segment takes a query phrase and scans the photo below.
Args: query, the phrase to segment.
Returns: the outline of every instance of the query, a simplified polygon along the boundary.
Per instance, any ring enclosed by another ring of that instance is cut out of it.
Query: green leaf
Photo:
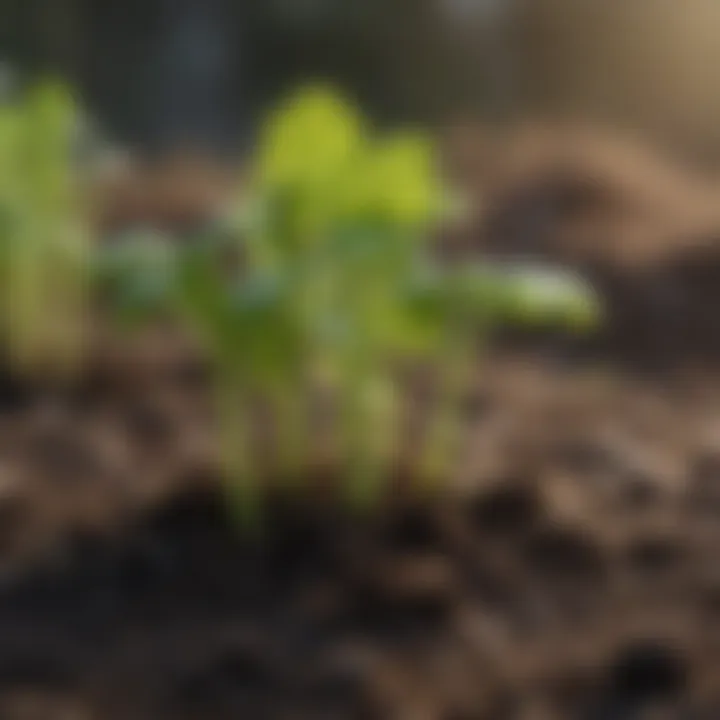
[[[294,189],[304,191],[332,181],[357,151],[362,142],[363,131],[360,117],[348,101],[328,87],[317,85],[305,88],[276,111],[269,119],[264,129],[256,162],[257,177],[261,186],[266,189]]]
[[[177,275],[177,259],[173,241],[160,234],[151,232],[135,233],[104,245],[97,252],[94,273],[100,288],[108,293],[115,310],[124,321],[141,321],[168,309],[172,300]]]
[[[457,284],[472,309],[483,313],[497,321],[529,327],[541,325],[561,325],[573,330],[583,331],[596,327],[601,318],[600,301],[591,286],[573,273],[539,265],[515,265],[501,266],[485,264],[480,266],[466,266],[457,280]]]
[[[390,221],[400,226],[421,229],[433,219],[439,208],[441,195],[436,172],[434,150],[431,141],[424,136],[408,134],[398,136],[377,144],[372,162],[372,172],[371,176],[378,208]]]
[[[336,215],[341,221],[380,225],[400,231],[410,229],[416,233],[424,228],[438,217],[442,208],[443,198],[436,171],[433,145],[428,138],[420,134],[406,133],[378,139],[368,143],[352,158],[352,164],[329,192],[329,201],[336,206]]]

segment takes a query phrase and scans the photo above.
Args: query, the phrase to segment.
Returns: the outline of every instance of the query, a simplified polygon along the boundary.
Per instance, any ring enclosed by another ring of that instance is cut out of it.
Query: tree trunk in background
[[[237,142],[241,131],[234,112],[234,98],[241,98],[244,92],[235,73],[234,52],[244,44],[242,29],[230,21],[231,15],[227,0],[158,0],[157,5],[159,31],[153,44],[148,71],[148,115],[150,139],[156,147],[177,147],[205,145],[221,151]]]
[[[226,152],[243,139],[243,120],[250,112],[246,72],[248,38],[246,25],[233,0],[126,0],[119,2],[85,0],[90,61],[84,81],[91,102],[117,138],[152,151],[162,151],[188,145],[212,152]]]

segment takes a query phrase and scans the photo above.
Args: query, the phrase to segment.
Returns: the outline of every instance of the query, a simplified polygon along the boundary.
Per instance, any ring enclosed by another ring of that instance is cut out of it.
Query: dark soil
[[[557,190],[557,153],[547,152],[539,168],[485,186],[486,212],[460,238],[467,246],[553,258],[594,274],[611,309],[603,337],[581,342],[551,336],[501,338],[479,373],[477,391],[467,404],[468,441],[462,467],[440,496],[425,501],[390,498],[372,518],[354,518],[326,497],[268,499],[262,536],[250,538],[233,523],[217,484],[202,364],[166,339],[102,345],[80,388],[59,395],[21,384],[7,373],[0,375],[0,718],[10,720],[145,720],[304,719],[473,720],[713,720],[720,717],[720,391],[716,366],[720,327],[714,308],[720,282],[720,254],[704,195],[686,180],[654,194],[656,166],[638,183],[620,183],[631,172],[601,173],[591,154],[564,161],[563,192]],[[649,216],[613,245],[620,215],[641,216]],[[569,227],[579,216],[595,218],[577,233],[572,245]],[[673,243],[668,230],[668,195],[676,199]],[[589,171],[601,193],[581,201]],[[512,167],[507,151],[492,162]],[[621,185],[622,213],[611,191]]]

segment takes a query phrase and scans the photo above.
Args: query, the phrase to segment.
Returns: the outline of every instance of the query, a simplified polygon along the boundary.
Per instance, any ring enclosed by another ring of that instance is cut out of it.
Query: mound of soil
[[[720,177],[715,173],[662,153],[637,139],[589,127],[530,124],[494,136],[471,129],[458,130],[448,141],[448,168],[455,181],[470,194],[476,210],[470,222],[450,235],[453,242],[465,249],[503,257],[519,257],[546,260],[573,267],[592,280],[604,296],[608,317],[604,340],[595,350],[624,363],[671,366],[678,361],[716,363],[720,355],[720,322],[713,310],[720,298]]]
[[[441,495],[425,501],[391,498],[372,518],[352,517],[325,496],[269,500],[261,536],[247,536],[234,522],[217,483],[210,446],[198,441],[202,405],[191,402],[198,369],[164,363],[166,402],[157,386],[150,404],[142,373],[121,390],[96,384],[86,396],[29,398],[3,406],[0,618],[0,718],[30,720],[53,718],[165,719],[276,718],[647,718],[715,717],[720,710],[720,587],[715,552],[720,537],[719,448],[720,396],[694,375],[670,377],[661,385],[588,367],[571,369],[544,354],[490,358],[467,409],[468,438],[463,469]]]

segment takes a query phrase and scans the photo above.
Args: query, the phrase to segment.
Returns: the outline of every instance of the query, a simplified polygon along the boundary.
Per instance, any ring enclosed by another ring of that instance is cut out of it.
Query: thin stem
[[[366,510],[376,503],[387,480],[397,446],[398,405],[392,382],[382,370],[373,372],[370,367],[354,364],[347,377],[348,385],[344,399],[344,426],[346,445],[346,458],[349,464],[346,490],[351,507],[361,510]]]
[[[300,479],[306,467],[311,436],[308,404],[305,402],[304,387],[299,383],[295,385],[285,385],[279,388],[273,396],[275,437],[277,448],[277,467],[283,479],[292,482]]]
[[[441,359],[439,366],[439,384],[437,404],[430,415],[430,424],[422,451],[418,472],[424,490],[435,490],[439,484],[449,479],[452,473],[462,439],[463,425],[460,406],[472,383],[476,358],[474,343],[460,327],[450,334],[446,347],[447,351]]]
[[[218,417],[221,466],[224,474],[225,488],[234,517],[245,527],[257,527],[260,517],[260,484],[252,454],[251,439],[251,412],[243,386],[235,374],[219,371],[215,383],[215,400]]]

